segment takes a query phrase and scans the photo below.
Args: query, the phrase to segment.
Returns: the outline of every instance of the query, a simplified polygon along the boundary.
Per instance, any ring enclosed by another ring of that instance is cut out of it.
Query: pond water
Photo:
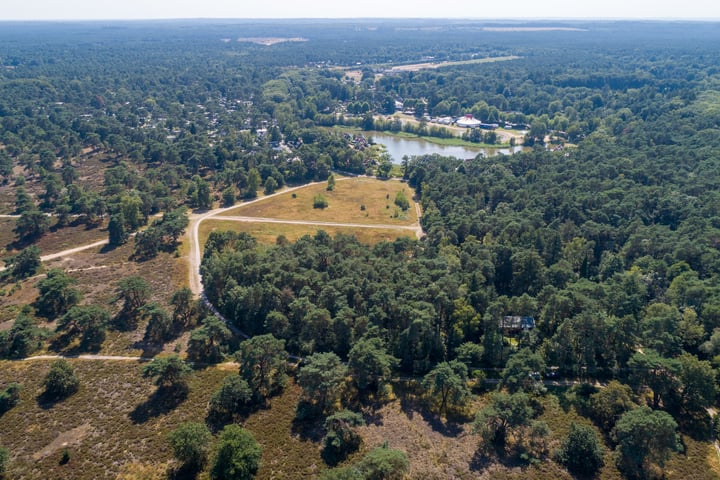
[[[410,157],[415,156],[437,154],[444,156],[452,156],[461,159],[473,159],[480,153],[489,156],[500,154],[508,155],[522,150],[522,146],[518,146],[505,148],[488,148],[438,145],[419,138],[407,138],[394,136],[378,132],[366,133],[368,138],[373,140],[375,143],[384,145],[392,158],[392,162],[396,164],[400,164],[404,155]]]

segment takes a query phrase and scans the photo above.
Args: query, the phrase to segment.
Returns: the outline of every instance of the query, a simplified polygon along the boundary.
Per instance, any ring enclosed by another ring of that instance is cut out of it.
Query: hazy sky
[[[657,18],[720,19],[720,2],[713,0],[520,0],[503,1],[459,0],[448,2],[434,0],[276,0],[262,1],[252,0],[2,0],[0,20],[99,19],[213,18],[347,18],[370,17],[507,18]]]

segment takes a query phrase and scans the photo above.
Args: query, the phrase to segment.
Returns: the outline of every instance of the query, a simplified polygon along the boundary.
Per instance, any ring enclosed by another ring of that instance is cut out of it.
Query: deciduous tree
[[[188,467],[197,469],[201,467],[206,461],[212,437],[207,427],[202,423],[188,422],[180,425],[168,434],[168,441],[173,452],[174,457],[184,465]]]
[[[232,424],[224,427],[219,437],[217,451],[210,474],[211,478],[215,480],[248,480],[253,478],[259,466],[262,450],[251,433],[238,425]]]

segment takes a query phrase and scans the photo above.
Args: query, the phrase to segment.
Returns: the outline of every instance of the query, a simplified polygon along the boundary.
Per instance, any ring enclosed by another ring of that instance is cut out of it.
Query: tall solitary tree
[[[434,397],[440,399],[440,406],[439,410],[441,414],[447,413],[447,408],[449,404],[456,405],[462,405],[470,395],[470,391],[467,382],[467,366],[456,360],[449,362],[443,362],[436,365],[423,379],[423,385],[430,393]]]
[[[262,450],[253,436],[250,432],[235,424],[231,424],[224,427],[219,437],[217,451],[210,474],[212,480],[249,480],[253,478],[259,467]]]
[[[8,266],[14,278],[19,279],[23,279],[34,275],[40,267],[42,262],[40,256],[41,252],[40,248],[35,245],[31,245],[23,250],[15,256],[5,259],[5,262]]]
[[[618,463],[620,468],[629,475],[644,478],[653,463],[662,469],[670,453],[678,449],[677,424],[671,416],[665,412],[657,410],[652,410],[648,407],[643,406],[629,411],[618,420],[614,430],[613,435],[617,443]]]
[[[168,434],[168,440],[175,458],[188,468],[199,469],[205,463],[208,454],[210,441],[212,437],[207,427],[203,423],[187,422],[180,425]]]
[[[155,378],[154,383],[161,388],[167,388],[182,387],[186,386],[186,379],[192,372],[191,368],[177,355],[171,355],[173,356],[156,358],[143,367],[142,372],[143,377],[148,377]]]
[[[77,282],[62,270],[55,268],[49,270],[45,278],[39,281],[36,285],[39,291],[39,296],[35,304],[38,313],[48,318],[54,318],[65,313],[80,300],[81,296],[80,291],[71,286]]]
[[[17,219],[14,231],[21,242],[29,242],[39,237],[48,231],[50,224],[50,218],[45,214],[38,210],[32,210],[22,213],[21,216]]]
[[[130,276],[119,281],[116,291],[117,295],[117,300],[123,300],[123,305],[121,311],[118,316],[121,323],[132,326],[138,321],[141,313],[141,309],[147,302],[150,298],[151,293],[150,286],[142,277],[136,276]]]

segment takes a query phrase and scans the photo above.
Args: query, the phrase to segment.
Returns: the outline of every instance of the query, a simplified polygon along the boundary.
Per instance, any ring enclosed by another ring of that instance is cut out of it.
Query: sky
[[[62,20],[133,19],[225,18],[460,18],[483,19],[569,18],[598,19],[675,19],[720,20],[720,2],[713,0],[516,0],[509,1],[457,0],[449,2],[434,0],[269,0],[265,2],[254,0],[3,0],[0,9],[0,20]]]

